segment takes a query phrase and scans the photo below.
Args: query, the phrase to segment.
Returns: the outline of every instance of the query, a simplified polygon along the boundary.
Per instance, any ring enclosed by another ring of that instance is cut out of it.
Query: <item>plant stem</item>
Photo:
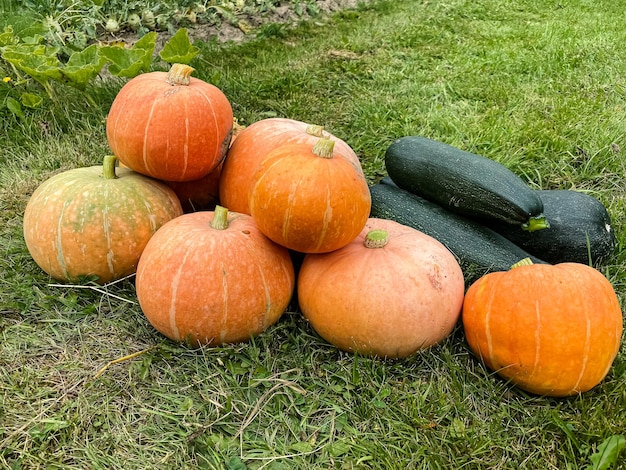
[[[213,218],[210,224],[211,227],[217,230],[225,230],[228,226],[228,209],[219,205],[217,205],[214,210]]]
[[[174,63],[167,74],[166,80],[169,85],[176,86],[188,86],[190,83],[190,78],[195,69],[185,64]]]
[[[321,137],[318,141],[313,147],[312,152],[317,156],[323,158],[329,158],[327,159],[333,158],[333,153],[335,142],[327,137]]]
[[[367,233],[364,242],[364,246],[371,249],[384,247],[388,242],[388,232],[383,229],[373,229]]]
[[[117,177],[116,173],[115,168],[117,157],[113,155],[106,155],[103,160],[103,177],[106,179],[116,179]]]

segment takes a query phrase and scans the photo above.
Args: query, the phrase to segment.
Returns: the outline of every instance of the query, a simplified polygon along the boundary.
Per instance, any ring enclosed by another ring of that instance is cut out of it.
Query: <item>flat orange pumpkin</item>
[[[119,168],[115,171],[115,157],[109,156],[104,159],[104,165],[72,169],[55,175],[44,182],[34,191],[26,207],[23,222],[24,237],[28,249],[35,262],[53,278],[66,281],[73,281],[82,276],[97,276],[100,283],[114,281],[135,272],[141,253],[151,237],[163,224],[182,214],[181,205],[173,190],[162,183],[125,168]]]
[[[607,374],[619,350],[623,325],[622,311],[612,285],[599,271],[587,265],[575,263],[563,263],[555,265],[532,264],[515,267],[508,271],[487,274],[471,285],[466,294],[462,315],[466,338],[471,349],[489,368],[522,389],[535,394],[550,396],[568,396],[585,392],[599,384]]]
[[[340,349],[365,355],[392,358],[402,358],[440,342],[449,335],[458,321],[463,301],[465,285],[462,271],[455,257],[437,240],[414,229],[390,220],[370,218],[357,238],[346,246],[330,253],[305,255],[298,277],[298,299],[302,313],[319,335]]]
[[[192,346],[213,345],[245,341],[260,333],[278,321],[288,305],[295,285],[294,267],[288,250],[275,244],[262,234],[249,215],[230,212],[218,205],[214,211],[203,211],[186,214],[163,226],[148,243],[139,263],[136,279],[137,296],[142,310],[155,329],[174,341],[186,342]]]
[[[335,149],[334,140],[322,136],[314,145],[310,143],[289,144],[280,147],[269,153],[258,167],[250,195],[249,211],[262,232],[275,242],[292,250],[305,253],[319,253],[333,251],[350,243],[361,231],[368,219],[371,207],[371,198],[368,185],[362,172],[346,157]]]
[[[138,75],[125,84],[114,99],[106,122],[106,134],[110,148],[123,164],[140,173],[165,181],[191,181],[201,179],[216,168],[224,158],[230,143],[233,124],[233,115],[231,105],[223,92],[213,85],[191,76],[193,68],[180,64],[174,64],[169,72],[152,72]]]

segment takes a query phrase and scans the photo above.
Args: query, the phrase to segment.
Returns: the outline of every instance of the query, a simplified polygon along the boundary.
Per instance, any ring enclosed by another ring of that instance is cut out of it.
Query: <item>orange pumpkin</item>
[[[97,276],[97,281],[104,284],[134,273],[140,256],[148,241],[158,228],[170,220],[182,214],[182,208],[174,192],[162,183],[124,168],[115,169],[116,157],[106,156],[102,166],[71,169],[53,176],[40,185],[33,193],[26,207],[23,220],[24,237],[28,249],[35,262],[53,278],[66,281],[73,281],[82,276]]]
[[[370,218],[357,238],[341,249],[329,253],[305,255],[298,277],[298,300],[302,313],[319,335],[340,349],[365,355],[392,358],[402,358],[438,343],[450,334],[457,322],[461,311],[465,287],[463,273],[454,256],[437,240],[414,229],[390,220]]]
[[[471,285],[466,294],[462,316],[465,333],[470,348],[488,367],[520,388],[534,394],[559,397],[578,394],[589,390],[601,382],[607,374],[618,352],[621,340],[623,319],[619,303],[611,284],[599,271],[587,265],[575,263],[548,265],[521,264],[508,271],[487,274]]]
[[[370,191],[362,172],[356,169],[352,162],[334,150],[334,141],[324,136],[314,145],[304,143],[284,145],[269,153],[258,168],[250,197],[250,212],[262,232],[275,242],[293,250],[306,253],[317,253],[333,251],[350,243],[360,232],[368,219],[371,207]]]
[[[288,250],[273,243],[260,232],[250,216],[231,212],[218,205],[214,212],[204,211],[186,214],[164,225],[149,242],[139,262],[136,279],[136,290],[140,306],[149,322],[162,334],[175,341],[184,341],[193,346],[240,342],[260,333],[278,321],[288,305],[293,292],[295,281],[294,269]]]
[[[152,72],[139,75],[125,84],[114,99],[106,122],[106,133],[109,146],[122,163],[140,173],[165,181],[191,181],[200,179],[216,168],[225,156],[230,142],[233,123],[232,108],[227,98],[217,87],[191,76],[193,68],[180,64],[174,64],[169,72]]]
[[[182,208],[185,213],[198,211],[213,210],[219,202],[219,185],[222,163],[219,166],[204,177],[197,180],[181,182],[165,181],[168,186],[173,189],[176,194],[179,198]]]
[[[243,213],[250,214],[249,203],[250,192],[255,173],[260,163],[268,153],[283,145],[301,143],[315,144],[320,137],[328,137],[333,140],[337,151],[352,162],[358,171],[362,171],[358,157],[349,145],[342,140],[325,131],[322,127],[291,119],[281,118],[268,118],[254,123],[239,132],[236,140],[229,150],[222,169],[220,184],[220,203],[231,210]]]

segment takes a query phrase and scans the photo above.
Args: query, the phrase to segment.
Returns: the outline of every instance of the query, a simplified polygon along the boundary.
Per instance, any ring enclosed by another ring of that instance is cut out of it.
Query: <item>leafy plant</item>
[[[38,94],[30,91],[37,91],[32,82],[40,85],[51,99],[56,99],[55,89],[51,83],[56,82],[83,90],[87,88],[106,66],[109,73],[113,76],[131,78],[151,68],[157,36],[157,32],[150,32],[142,37],[131,47],[127,47],[122,43],[102,43],[92,44],[83,49],[72,52],[64,63],[60,57],[62,51],[61,47],[48,45],[40,34],[20,38],[9,24],[0,34],[0,70],[3,76],[3,89],[5,96],[1,103],[18,117],[23,117],[24,108],[37,108],[44,99]],[[186,28],[180,30],[166,42],[159,56],[166,62],[187,63],[193,59],[199,50],[191,44]],[[13,80],[11,73],[18,78]]]

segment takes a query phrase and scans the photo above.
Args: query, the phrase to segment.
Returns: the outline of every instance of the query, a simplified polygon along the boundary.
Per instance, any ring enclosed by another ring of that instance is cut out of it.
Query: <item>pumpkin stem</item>
[[[534,264],[530,258],[525,258],[513,264],[510,269],[512,269],[523,266],[529,266]]]
[[[522,224],[522,229],[531,232],[548,228],[550,227],[549,221],[542,214],[538,216],[532,217],[526,223]]]
[[[306,133],[310,135],[318,137],[322,137],[323,135],[323,130],[324,130],[323,126],[311,124],[309,124],[306,129]]]
[[[374,229],[369,231],[366,235],[364,242],[364,246],[367,248],[381,248],[385,246],[388,242],[388,232],[383,229]]]
[[[220,230],[225,230],[228,226],[228,209],[219,205],[217,205],[214,210],[213,218],[210,225],[213,229]]]
[[[182,86],[186,86],[190,84],[190,77],[192,73],[195,69],[185,64],[174,63],[167,74],[166,81],[169,84],[173,86],[181,85]]]
[[[318,141],[313,147],[312,151],[315,155],[319,157],[328,159],[333,158],[333,153],[335,142],[328,137],[321,137]]]
[[[116,179],[117,177],[115,169],[117,158],[115,155],[106,155],[103,160],[103,175],[104,179]]]

